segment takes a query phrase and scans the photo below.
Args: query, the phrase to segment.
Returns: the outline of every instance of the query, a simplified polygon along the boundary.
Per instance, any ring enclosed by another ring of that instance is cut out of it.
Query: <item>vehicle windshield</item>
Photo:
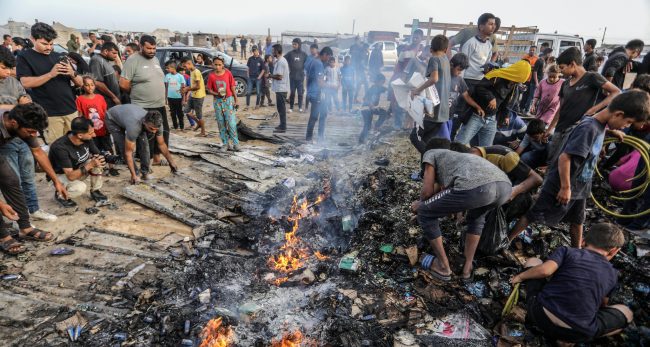
[[[215,56],[220,56],[224,58],[224,63],[226,67],[230,67],[231,61],[235,60],[234,61],[233,65],[234,64],[240,63],[235,59],[234,59],[228,55],[222,52],[220,52],[215,49],[214,49],[210,51],[210,53],[211,55],[217,57]]]

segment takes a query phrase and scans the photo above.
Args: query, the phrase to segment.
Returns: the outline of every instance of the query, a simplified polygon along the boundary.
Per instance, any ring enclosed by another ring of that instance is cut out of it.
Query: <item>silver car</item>
[[[391,41],[378,41],[371,44],[369,48],[370,53],[377,45],[381,45],[382,49],[383,56],[384,66],[395,66],[398,60],[397,47],[396,43]]]

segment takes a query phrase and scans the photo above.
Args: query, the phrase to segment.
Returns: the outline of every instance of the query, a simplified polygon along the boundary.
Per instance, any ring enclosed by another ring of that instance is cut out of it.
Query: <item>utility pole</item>
[[[355,29],[356,19],[353,19],[352,30],[352,35],[354,35]]]
[[[603,46],[605,42],[604,39],[605,39],[605,35],[607,30],[607,28],[605,25],[601,41],[601,46]]]

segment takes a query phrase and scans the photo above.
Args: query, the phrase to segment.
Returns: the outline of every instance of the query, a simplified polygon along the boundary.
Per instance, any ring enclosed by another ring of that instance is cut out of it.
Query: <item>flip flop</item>
[[[472,269],[470,276],[468,278],[460,277],[461,281],[461,282],[465,283],[465,284],[474,282],[474,270]]]
[[[451,275],[445,275],[438,272],[433,269],[429,269],[429,273],[435,278],[444,282],[449,282],[451,279]]]
[[[0,249],[7,254],[12,255],[17,255],[25,252],[27,250],[26,249],[23,244],[16,240],[12,238],[11,239],[1,242],[0,243]]]
[[[26,234],[19,233],[18,236],[19,239],[31,240],[33,241],[48,242],[53,240],[54,236],[49,232],[41,230],[37,228],[33,228],[31,231]],[[50,238],[45,238],[48,234],[53,236]]]

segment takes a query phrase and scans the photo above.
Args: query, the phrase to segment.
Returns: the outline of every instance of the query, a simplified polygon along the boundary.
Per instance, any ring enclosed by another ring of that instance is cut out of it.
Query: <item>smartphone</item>
[[[62,64],[66,64],[66,66],[69,62],[68,57],[65,55],[64,55],[59,58],[59,62],[57,63]]]

